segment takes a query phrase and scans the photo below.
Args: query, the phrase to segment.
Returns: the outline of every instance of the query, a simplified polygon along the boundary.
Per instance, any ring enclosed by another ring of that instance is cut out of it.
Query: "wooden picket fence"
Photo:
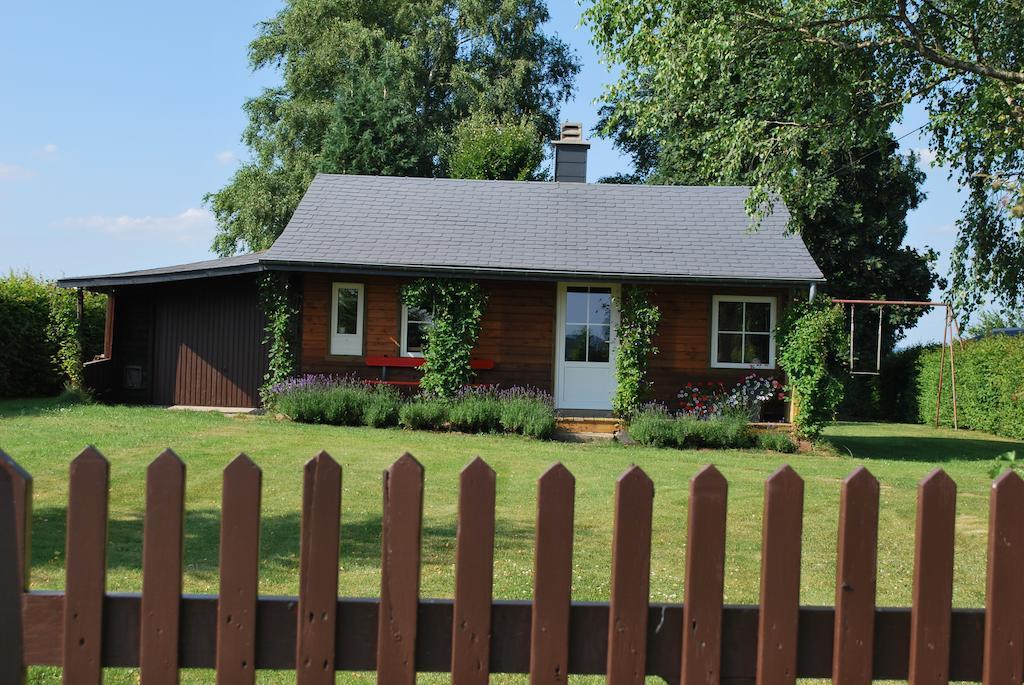
[[[804,481],[784,465],[765,482],[760,606],[723,606],[727,482],[713,466],[704,467],[690,482],[684,605],[648,604],[654,484],[638,466],[628,469],[616,483],[610,602],[571,602],[574,477],[556,463],[538,479],[533,602],[492,599],[496,477],[494,471],[478,457],[460,475],[454,601],[420,599],[419,584],[424,468],[408,453],[384,472],[380,599],[338,598],[341,466],[322,452],[303,469],[299,597],[258,596],[261,469],[241,454],[223,472],[219,596],[182,596],[182,566],[185,465],[172,451],[163,452],[147,469],[141,594],[107,594],[105,588],[109,463],[91,447],[71,462],[67,518],[66,583],[63,593],[28,591],[32,479],[0,451],[0,684],[22,682],[26,665],[63,666],[64,683],[101,683],[103,667],[138,667],[144,685],[177,683],[180,669],[215,669],[218,684],[254,683],[256,669],[294,669],[299,685],[335,683],[335,671],[376,671],[379,683],[413,685],[417,672],[449,672],[456,685],[485,685],[490,673],[529,673],[531,685],[564,685],[568,674],[606,674],[608,684],[639,684],[650,674],[672,683],[792,683],[797,678],[829,678],[844,685],[890,678],[924,684],[979,680],[991,684],[1021,684],[1024,667],[1024,480],[1009,472],[992,483],[990,509],[986,609],[951,609],[956,485],[941,469],[933,472],[919,485],[912,608],[875,607],[879,484],[865,468],[856,469],[841,485],[835,608],[799,606]]]

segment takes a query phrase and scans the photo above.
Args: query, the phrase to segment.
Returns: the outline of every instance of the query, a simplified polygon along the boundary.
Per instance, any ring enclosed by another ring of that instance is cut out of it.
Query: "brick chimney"
[[[579,122],[567,122],[562,125],[560,139],[551,142],[555,150],[555,162],[554,181],[559,182],[573,182],[586,183],[587,163],[587,157],[590,143],[583,140],[583,125]]]

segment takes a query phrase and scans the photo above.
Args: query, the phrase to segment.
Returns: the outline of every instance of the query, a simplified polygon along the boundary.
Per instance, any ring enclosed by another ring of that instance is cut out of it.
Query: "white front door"
[[[615,388],[614,360],[615,348],[614,329],[618,322],[618,314],[613,297],[618,295],[618,286],[607,284],[562,284],[558,286],[556,366],[556,407],[570,409],[611,410],[611,401]]]

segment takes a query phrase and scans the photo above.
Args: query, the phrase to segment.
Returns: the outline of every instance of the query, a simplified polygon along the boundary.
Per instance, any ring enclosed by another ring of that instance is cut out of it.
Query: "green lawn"
[[[730,481],[726,597],[728,603],[757,603],[763,480],[782,463],[789,463],[806,479],[802,603],[829,604],[833,601],[835,541],[840,480],[858,465],[866,465],[882,482],[878,593],[880,605],[909,604],[916,482],[939,464],[959,483],[955,604],[979,607],[983,602],[989,465],[993,455],[1024,445],[981,434],[909,425],[839,424],[827,432],[830,445],[791,456],[758,451],[677,451],[604,444],[541,442],[511,436],[476,436],[302,425],[261,418],[91,405],[60,406],[56,401],[0,402],[0,448],[19,461],[35,478],[32,585],[36,590],[62,587],[68,462],[88,443],[95,444],[112,463],[108,589],[115,591],[139,591],[145,466],[165,447],[172,447],[188,463],[185,592],[216,593],[217,583],[218,506],[221,469],[241,450],[257,461],[264,471],[261,592],[296,594],[302,463],[324,448],[344,466],[340,593],[348,596],[378,594],[381,471],[405,450],[415,455],[426,468],[422,596],[452,596],[457,479],[460,468],[474,456],[481,455],[498,473],[495,597],[527,599],[531,594],[532,542],[536,479],[551,462],[562,461],[577,477],[574,595],[579,600],[607,600],[613,493],[616,478],[633,462],[644,468],[656,484],[651,587],[651,601],[681,602],[688,479],[704,464],[714,462]],[[186,682],[208,682],[209,675],[193,674]],[[45,683],[53,671],[40,671],[34,681]]]

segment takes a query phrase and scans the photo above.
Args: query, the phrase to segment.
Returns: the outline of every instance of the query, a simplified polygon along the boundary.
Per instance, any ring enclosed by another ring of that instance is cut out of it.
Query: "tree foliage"
[[[471,353],[479,338],[480,324],[487,300],[478,282],[457,279],[423,278],[406,285],[402,291],[402,301],[409,307],[419,308],[432,312],[432,322],[427,330],[420,388],[427,395],[451,400],[472,378]]]
[[[863,166],[864,154],[891,146],[890,130],[907,102],[921,102],[930,114],[926,129],[938,164],[950,165],[970,190],[953,258],[953,287],[962,303],[971,306],[987,289],[1012,302],[1024,296],[1024,232],[1021,175],[1024,164],[1024,74],[1019,68],[1024,39],[1024,14],[1020,0],[955,0],[939,4],[924,0],[712,0],[680,0],[654,8],[645,0],[596,0],[586,14],[600,51],[624,68],[606,93],[608,129],[625,135],[661,176],[678,183],[692,179],[743,179],[756,187],[748,207],[755,216],[771,211],[773,190],[794,210],[794,229],[801,229],[805,218],[818,219],[822,209],[834,204],[849,175]],[[653,139],[660,141],[655,150],[643,146]]]
[[[206,196],[220,227],[213,246],[220,255],[266,248],[280,234],[313,176],[320,168],[363,173],[405,173],[428,177],[442,173],[440,151],[457,123],[472,112],[485,111],[499,117],[532,118],[545,135],[555,135],[559,104],[571,94],[579,63],[566,44],[542,30],[548,16],[545,0],[288,0],[277,16],[261,24],[259,34],[249,47],[250,66],[280,70],[283,83],[267,89],[243,105],[250,120],[241,138],[253,153],[223,189]],[[326,160],[323,153],[329,130],[331,143]]]
[[[547,176],[541,168],[545,155],[544,144],[541,133],[533,123],[527,120],[515,121],[500,121],[488,115],[475,115],[460,122],[455,129],[451,144],[445,155],[448,175],[453,178],[494,180],[546,180]]]
[[[1024,308],[1008,309],[1002,311],[989,309],[980,311],[975,322],[966,329],[968,335],[980,337],[991,335],[994,329],[1024,327]]]

